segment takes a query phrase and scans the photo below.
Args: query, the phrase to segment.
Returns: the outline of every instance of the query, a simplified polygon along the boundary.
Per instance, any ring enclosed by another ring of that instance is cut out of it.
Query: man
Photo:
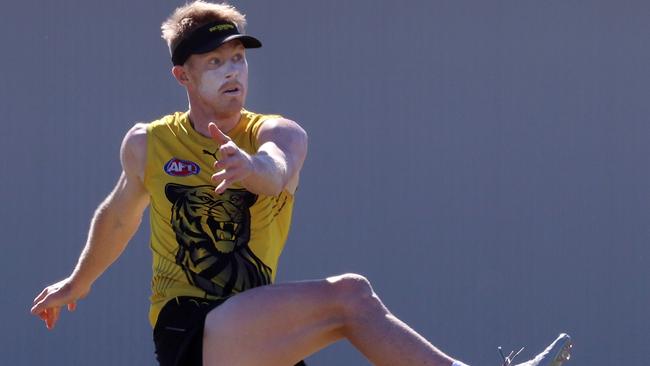
[[[121,253],[139,226],[144,209],[150,204],[153,271],[150,322],[153,327],[157,359],[161,365],[292,365],[339,339],[346,338],[375,365],[463,365],[439,350],[388,311],[365,278],[353,273],[313,281],[273,284],[278,260],[288,234],[294,197],[307,151],[307,134],[297,123],[276,115],[261,115],[243,109],[247,90],[248,67],[244,50],[261,46],[260,40],[242,33],[246,18],[232,6],[197,1],[179,8],[163,23],[162,30],[172,56],[172,75],[188,91],[189,111],[171,114],[149,124],[136,124],[124,137],[120,152],[123,171],[115,187],[94,214],[86,245],[73,272],[68,278],[47,287],[35,298],[32,313],[43,319],[50,330],[56,325],[62,305],[73,311],[77,300],[87,295],[93,283]],[[569,337],[562,334],[547,350],[524,365],[530,366],[561,365],[568,357]],[[513,356],[504,357],[504,365],[511,365]]]

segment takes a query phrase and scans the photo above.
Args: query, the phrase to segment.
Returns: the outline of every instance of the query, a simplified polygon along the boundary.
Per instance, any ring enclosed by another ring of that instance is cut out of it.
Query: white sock
[[[452,364],[452,366],[469,366],[459,361],[454,361]]]

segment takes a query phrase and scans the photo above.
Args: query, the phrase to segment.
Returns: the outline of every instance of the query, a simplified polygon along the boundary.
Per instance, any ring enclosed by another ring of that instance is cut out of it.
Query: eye
[[[233,56],[233,61],[235,62],[239,62],[243,59],[243,55],[241,54],[237,54]]]
[[[208,62],[209,64],[214,65],[219,65],[221,64],[221,60],[218,58],[210,58]]]

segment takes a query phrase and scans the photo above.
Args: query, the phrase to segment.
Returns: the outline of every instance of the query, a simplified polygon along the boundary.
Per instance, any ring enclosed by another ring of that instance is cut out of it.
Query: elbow
[[[142,220],[142,215],[130,215],[130,213],[119,209],[114,203],[107,199],[97,208],[93,220],[94,223],[104,226],[115,232],[124,232],[132,235],[138,228]]]

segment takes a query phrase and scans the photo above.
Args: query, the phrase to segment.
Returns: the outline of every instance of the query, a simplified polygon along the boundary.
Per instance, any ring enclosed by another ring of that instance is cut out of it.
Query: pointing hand
[[[209,123],[208,128],[212,139],[220,146],[218,150],[220,159],[215,162],[214,166],[216,173],[212,175],[211,180],[217,184],[215,191],[217,194],[221,194],[235,183],[246,179],[253,171],[253,164],[252,157],[247,153],[241,149],[226,135],[219,129],[215,123]]]

